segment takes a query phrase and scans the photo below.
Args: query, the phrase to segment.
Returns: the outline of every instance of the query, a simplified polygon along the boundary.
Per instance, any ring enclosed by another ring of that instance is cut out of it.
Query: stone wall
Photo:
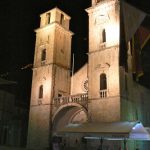
[[[88,81],[87,74],[87,64],[85,64],[82,68],[75,73],[71,78],[71,95],[79,94],[84,93],[88,92],[87,91],[84,86],[86,86],[87,86],[88,89],[88,82],[86,85],[85,84],[85,82]]]

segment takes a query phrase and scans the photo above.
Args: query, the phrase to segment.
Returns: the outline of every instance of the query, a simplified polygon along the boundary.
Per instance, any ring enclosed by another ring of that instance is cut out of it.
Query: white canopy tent
[[[85,139],[99,139],[101,138],[111,140],[146,140],[150,140],[150,135],[146,129],[143,126],[141,122],[114,122],[110,123],[92,123],[74,124],[70,124],[63,128],[58,131],[57,134],[61,135],[75,134],[83,134]]]

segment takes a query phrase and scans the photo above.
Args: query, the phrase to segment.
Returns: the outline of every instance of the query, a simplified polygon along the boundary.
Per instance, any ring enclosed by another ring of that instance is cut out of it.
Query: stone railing
[[[86,105],[88,104],[88,97],[87,93],[85,94],[81,94],[66,96],[54,98],[54,103],[53,103],[55,107],[59,107],[59,106],[71,103],[77,103],[85,106]]]
[[[107,89],[105,90],[100,90],[100,98],[106,98],[108,95]]]

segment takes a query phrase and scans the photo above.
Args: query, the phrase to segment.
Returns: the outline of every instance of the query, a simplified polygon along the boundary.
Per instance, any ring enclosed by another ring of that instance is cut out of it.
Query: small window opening
[[[58,92],[58,97],[62,97],[63,95],[59,93]]]
[[[43,86],[42,84],[39,88],[39,98],[43,98]]]
[[[47,20],[47,24],[49,24],[50,23],[51,15],[52,14],[48,13],[46,15]]]
[[[106,32],[104,28],[102,31],[102,41],[103,43],[106,42]]]
[[[65,15],[61,14],[60,23],[61,24],[63,24],[64,16]]]
[[[46,59],[46,49],[43,49],[42,52],[41,57],[41,61],[45,61]]]

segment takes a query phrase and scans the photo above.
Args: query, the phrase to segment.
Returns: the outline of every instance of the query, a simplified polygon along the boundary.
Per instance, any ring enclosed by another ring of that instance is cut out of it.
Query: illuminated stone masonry
[[[36,34],[35,54],[34,61],[32,85],[30,111],[28,137],[28,148],[32,149],[41,150],[48,149],[52,143],[52,138],[57,132],[61,128],[71,123],[74,124],[79,124],[87,122],[94,123],[101,122],[106,123],[122,121],[135,121],[137,120],[144,121],[145,125],[150,125],[150,120],[146,121],[143,119],[143,115],[148,111],[150,92],[133,81],[132,72],[127,73],[123,67],[119,66],[119,42],[120,20],[120,5],[118,0],[92,0],[92,6],[86,10],[89,17],[89,43],[88,62],[77,72],[71,77],[70,75],[71,45],[71,41],[73,33],[69,30],[70,17],[58,8],[55,8],[45,13],[41,14],[40,28],[35,30]],[[111,146],[112,150],[119,149],[121,142],[106,142],[105,148]],[[71,137],[69,144],[73,147],[77,147],[74,141],[82,140],[78,137]],[[98,141],[87,146],[91,149],[95,149],[98,143]],[[131,66],[131,61],[128,61],[128,65]],[[142,102],[148,105],[141,105]],[[80,149],[86,149],[84,146]],[[133,150],[135,145],[133,144]]]

